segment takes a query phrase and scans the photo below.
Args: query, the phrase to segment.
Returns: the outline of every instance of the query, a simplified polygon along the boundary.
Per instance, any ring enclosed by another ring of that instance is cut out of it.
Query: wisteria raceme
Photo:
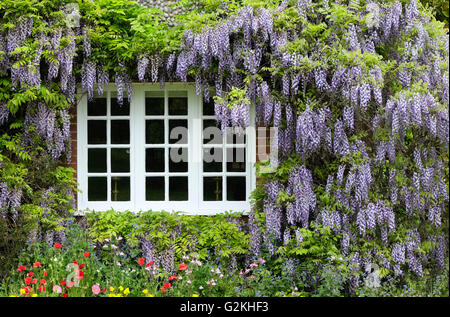
[[[145,80],[145,76],[147,71],[147,67],[148,67],[150,61],[148,57],[144,56],[140,58],[139,57],[137,67],[138,77],[139,81],[143,82]]]

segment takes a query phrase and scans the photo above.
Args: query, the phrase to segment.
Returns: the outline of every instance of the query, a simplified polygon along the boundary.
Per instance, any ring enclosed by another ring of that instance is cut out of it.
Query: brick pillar
[[[71,146],[72,152],[71,159],[71,163],[68,165],[75,170],[74,176],[76,180],[77,174],[77,121],[77,110],[76,105],[72,105],[69,111],[71,117],[70,122],[70,126]],[[77,193],[77,192],[74,192],[75,205],[76,207]]]

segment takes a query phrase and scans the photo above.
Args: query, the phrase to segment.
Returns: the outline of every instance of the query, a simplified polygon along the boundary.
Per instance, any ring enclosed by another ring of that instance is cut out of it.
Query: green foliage
[[[136,214],[129,211],[121,212],[111,210],[103,212],[92,212],[85,214],[88,220],[90,237],[97,242],[102,242],[106,239],[112,239],[122,237],[133,247],[139,246],[140,239],[144,238],[154,243],[159,253],[169,248],[173,249],[178,259],[190,252],[195,252],[199,254],[201,259],[205,259],[210,252],[224,259],[228,259],[232,256],[245,254],[249,248],[249,235],[242,231],[239,218],[242,214],[228,213],[211,216],[190,216],[177,213],[147,211]]]

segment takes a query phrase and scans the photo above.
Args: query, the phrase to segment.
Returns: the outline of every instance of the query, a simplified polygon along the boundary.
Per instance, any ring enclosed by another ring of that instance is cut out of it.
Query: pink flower
[[[92,286],[92,292],[94,295],[98,295],[99,294],[101,290],[99,285],[97,284],[96,284]]]
[[[266,261],[264,259],[260,258],[257,260],[262,264],[264,264]]]
[[[58,293],[58,294],[62,293],[62,289],[61,286],[57,285],[56,284],[53,288],[53,292]]]

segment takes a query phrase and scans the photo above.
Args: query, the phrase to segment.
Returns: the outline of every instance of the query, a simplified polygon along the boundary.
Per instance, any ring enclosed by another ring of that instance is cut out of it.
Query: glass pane
[[[188,177],[169,177],[169,200],[172,201],[184,201],[188,200]]]
[[[245,172],[245,148],[228,148],[227,151],[227,172]]]
[[[222,172],[223,152],[222,148],[204,148],[203,151],[203,172]]]
[[[188,121],[186,120],[169,120],[169,144],[187,144],[188,142]]]
[[[105,177],[88,177],[88,200],[91,201],[106,201],[107,199],[107,178]]]
[[[147,177],[146,180],[146,201],[164,201],[165,199],[165,178],[163,177]]]
[[[107,137],[106,136],[106,120],[88,120],[88,144],[106,144]]]
[[[106,116],[107,112],[107,99],[105,98],[94,98],[93,100],[89,101],[88,102],[88,116]]]
[[[187,92],[185,91],[170,91],[168,100],[169,102],[169,115],[187,115],[188,113],[188,105]]]
[[[111,115],[114,116],[129,116],[130,110],[130,104],[127,98],[125,98],[123,99],[123,103],[121,106],[118,102],[118,99],[116,98],[111,98]]]
[[[145,105],[145,111],[146,115],[164,115],[164,92],[162,91],[157,91],[153,92],[146,92]]]
[[[203,200],[206,201],[222,201],[222,177],[216,176],[218,177],[204,177],[203,180]]]
[[[130,177],[112,177],[111,180],[111,200],[114,201],[130,201]]]
[[[146,120],[146,144],[164,144],[164,137],[165,133],[164,124],[164,120]]]
[[[188,170],[188,149],[186,148],[170,148],[168,152],[169,158],[169,172],[187,172]]]
[[[106,151],[106,149],[88,149],[88,173],[102,173],[107,172]]]
[[[165,171],[164,150],[163,148],[148,148],[150,149],[146,149],[146,172],[163,172]]]
[[[236,129],[231,128],[227,128],[226,131],[226,136],[227,144],[245,144],[246,140],[246,136],[243,130],[240,132],[236,131]]]
[[[227,177],[227,200],[230,201],[245,201],[246,199],[246,176],[242,177],[238,176],[240,177]]]
[[[129,120],[111,120],[111,144],[129,144],[130,142],[130,129]]]
[[[124,173],[130,172],[130,149],[126,148],[112,148],[111,151],[111,173],[126,172]]]
[[[203,120],[203,144],[222,144],[223,142],[223,136],[220,128],[216,120],[212,119],[210,120]]]
[[[211,116],[215,115],[214,106],[214,100],[215,99],[211,98],[210,99],[208,102],[204,100],[203,101],[203,115],[206,116]]]

